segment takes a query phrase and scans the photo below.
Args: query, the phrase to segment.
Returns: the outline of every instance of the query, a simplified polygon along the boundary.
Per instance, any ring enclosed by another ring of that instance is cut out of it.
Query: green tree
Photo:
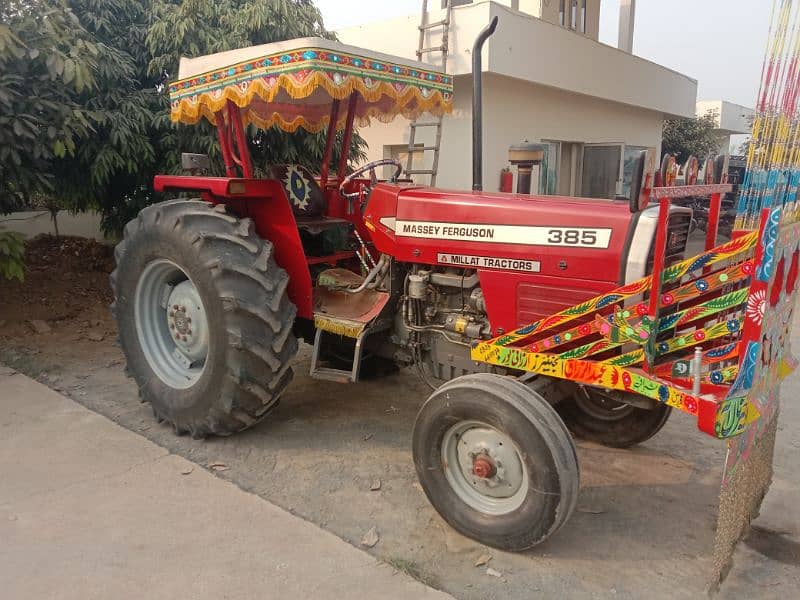
[[[36,200],[54,214],[61,208],[76,210],[95,207],[102,212],[104,229],[117,233],[142,207],[160,199],[152,189],[152,176],[158,172],[179,172],[181,152],[207,153],[221,175],[221,162],[215,132],[208,122],[189,127],[170,123],[168,95],[155,89],[164,72],[175,78],[180,55],[195,56],[245,46],[314,35],[327,37],[319,12],[310,0],[8,0],[0,6],[0,211],[9,211]],[[290,135],[278,130],[260,131],[250,128],[251,153],[257,169],[273,162],[296,162],[318,168],[324,148],[323,135],[300,132]],[[362,159],[365,143],[357,135],[349,158]]]
[[[55,170],[59,185],[59,205],[75,210],[90,208],[99,209],[103,217],[103,227],[108,232],[119,232],[127,221],[146,205],[158,199],[152,188],[152,178],[165,160],[163,139],[169,127],[162,117],[164,102],[154,87],[155,79],[148,75],[150,57],[145,41],[150,22],[151,0],[67,0],[70,7],[98,45],[101,55],[96,72],[97,87],[92,92],[82,94],[80,101],[91,116],[93,129],[74,154],[56,163]]]
[[[20,233],[0,231],[0,275],[6,279],[17,279],[20,281],[24,281],[24,252],[25,250],[24,241]]]
[[[98,66],[99,48],[64,1],[6,1],[0,5],[0,212],[8,212],[31,202],[34,196],[54,193],[57,186],[53,165],[58,159],[74,155],[79,144],[92,130],[90,111],[78,100],[81,94],[96,88],[95,76]]]
[[[671,119],[664,122],[662,142],[662,154],[673,154],[680,165],[693,155],[701,159],[716,151],[719,145],[719,136],[716,130],[717,126],[715,113],[711,111],[700,117],[689,119]]]

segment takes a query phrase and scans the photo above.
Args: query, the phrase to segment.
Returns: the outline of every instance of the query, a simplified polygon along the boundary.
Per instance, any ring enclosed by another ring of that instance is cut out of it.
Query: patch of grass
[[[5,350],[0,353],[0,362],[33,379],[37,379],[46,371],[41,365],[41,359],[34,354],[22,353],[15,350]]]
[[[397,571],[401,572],[413,578],[430,587],[437,588],[437,583],[436,578],[432,575],[424,571],[416,562],[399,557],[391,557],[383,561]]]

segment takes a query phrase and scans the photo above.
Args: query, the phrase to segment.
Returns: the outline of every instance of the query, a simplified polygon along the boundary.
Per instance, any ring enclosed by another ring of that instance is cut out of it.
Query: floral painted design
[[[751,294],[747,301],[746,311],[747,317],[751,320],[759,327],[762,323],[766,308],[766,290],[759,290],[752,294]]]

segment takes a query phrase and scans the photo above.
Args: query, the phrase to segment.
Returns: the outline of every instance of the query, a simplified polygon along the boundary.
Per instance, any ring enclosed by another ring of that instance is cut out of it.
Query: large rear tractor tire
[[[579,488],[579,467],[572,438],[556,412],[537,392],[511,378],[493,374],[472,374],[453,379],[435,390],[422,407],[414,425],[412,447],[415,466],[422,488],[435,509],[457,531],[486,545],[509,551],[524,550],[544,541],[564,524],[575,509]]]
[[[112,310],[118,325],[120,342],[127,359],[128,372],[137,383],[142,400],[150,403],[157,419],[171,422],[177,434],[187,433],[198,439],[211,434],[228,435],[257,423],[273,408],[293,376],[290,364],[299,346],[292,332],[296,309],[287,296],[288,274],[274,262],[271,243],[258,237],[251,218],[240,219],[226,212],[224,205],[214,205],[198,200],[175,200],[148,206],[126,226],[124,238],[114,251],[117,265],[110,278],[115,298]]]
[[[658,433],[666,423],[671,413],[671,407],[662,403],[653,403],[652,408],[644,408],[621,402],[599,390],[587,387],[579,387],[573,396],[565,399],[556,404],[556,409],[570,430],[576,437],[611,447],[626,448],[644,442]]]

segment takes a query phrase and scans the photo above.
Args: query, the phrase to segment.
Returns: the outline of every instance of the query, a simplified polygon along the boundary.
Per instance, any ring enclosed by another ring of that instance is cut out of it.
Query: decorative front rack
[[[733,240],[715,246],[717,218],[709,222],[705,252],[672,265],[664,265],[670,198],[711,195],[711,213],[719,215],[720,196],[732,187],[726,184],[653,189],[660,203],[652,274],[493,339],[475,344],[471,353],[474,360],[587,385],[647,397],[697,417],[699,429],[720,439],[739,435],[773,406],[764,380],[776,383],[790,373],[796,364],[788,349],[788,330],[796,297],[800,227],[797,214],[778,208],[763,210],[759,230],[734,232]]]

